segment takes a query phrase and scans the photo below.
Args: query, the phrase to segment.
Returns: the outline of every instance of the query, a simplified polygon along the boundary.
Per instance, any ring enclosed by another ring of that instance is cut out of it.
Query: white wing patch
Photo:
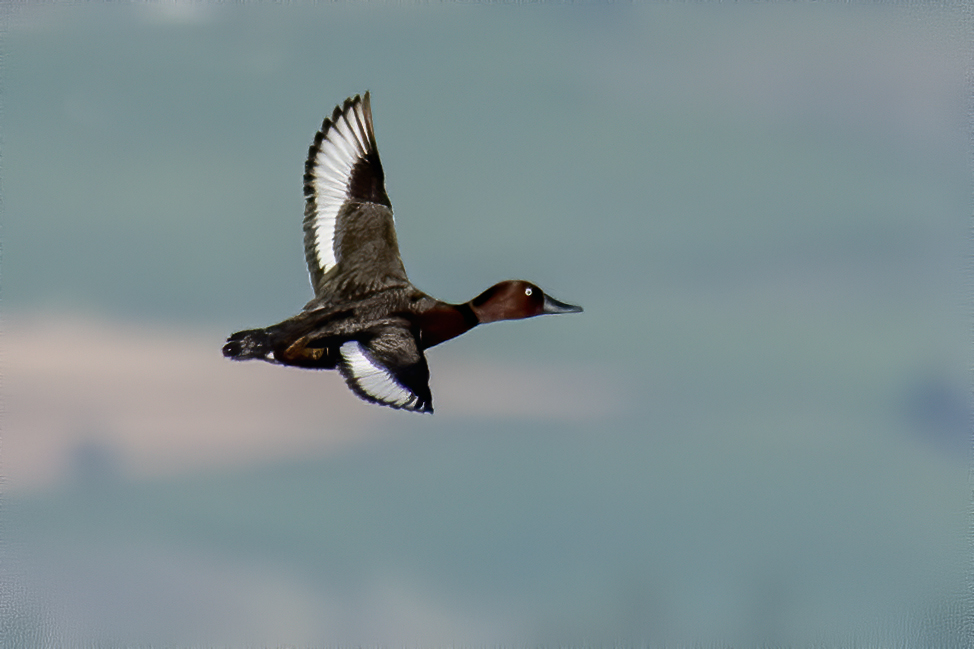
[[[314,248],[318,263],[323,275],[337,265],[334,241],[337,218],[339,211],[348,198],[348,185],[352,170],[356,162],[367,154],[369,138],[365,131],[366,119],[360,100],[339,116],[330,129],[326,132],[314,157],[312,170],[315,211],[311,227],[313,232]]]
[[[420,399],[415,393],[401,385],[387,369],[373,361],[367,354],[361,344],[356,341],[348,341],[341,346],[340,350],[343,361],[344,374],[349,381],[354,383],[362,393],[379,402],[397,408],[416,410],[420,404]]]

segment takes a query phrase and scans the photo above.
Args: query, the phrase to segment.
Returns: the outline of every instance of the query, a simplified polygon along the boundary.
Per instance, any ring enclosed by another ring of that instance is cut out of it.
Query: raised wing
[[[350,389],[364,400],[400,409],[422,412],[432,412],[432,398],[429,386],[429,371],[425,356],[418,348],[415,338],[408,330],[401,328],[387,328],[355,340],[346,341],[340,348],[339,369]]]
[[[336,108],[330,117],[325,119],[310,148],[304,176],[305,214],[303,225],[306,258],[316,298],[326,298],[337,294],[348,295],[406,280],[396,240],[391,203],[385,189],[383,172],[374,135],[369,95],[367,91],[363,97],[357,95]]]

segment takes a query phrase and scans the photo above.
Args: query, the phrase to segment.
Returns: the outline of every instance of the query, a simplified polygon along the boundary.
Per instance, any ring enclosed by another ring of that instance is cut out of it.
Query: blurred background
[[[619,644],[754,646],[967,646],[970,630],[970,245],[969,12],[941,8],[844,4],[448,5],[219,5],[180,3],[5,4],[2,82],[2,600],[3,646],[82,645]],[[219,352],[226,334],[290,317],[311,297],[302,248],[302,166],[315,130],[339,101],[371,89],[375,126],[407,271],[418,288],[459,303],[502,278],[528,278],[585,313],[483,327],[430,352],[435,416],[393,411],[359,402],[335,373],[226,362]]]

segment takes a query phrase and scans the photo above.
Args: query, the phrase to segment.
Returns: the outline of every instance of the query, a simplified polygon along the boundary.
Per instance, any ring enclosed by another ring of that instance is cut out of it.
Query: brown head
[[[494,285],[469,302],[470,306],[480,323],[527,318],[545,314],[575,313],[583,311],[581,307],[560,302],[548,296],[538,287],[532,283],[520,280],[508,280]]]

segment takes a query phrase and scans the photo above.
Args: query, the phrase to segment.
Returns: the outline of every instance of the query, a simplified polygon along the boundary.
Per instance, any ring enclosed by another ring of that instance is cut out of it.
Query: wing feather
[[[384,184],[384,176],[375,141],[370,104],[370,96],[368,92],[363,96],[352,97],[336,108],[330,117],[325,119],[311,146],[305,168],[304,187],[306,202],[304,224],[306,258],[312,283],[318,297],[325,291],[325,286],[333,276],[342,272],[342,259],[350,253],[341,249],[344,239],[338,234],[343,231],[342,215],[350,212],[350,206],[357,203],[373,203],[387,208],[391,220],[391,205]],[[391,257],[398,258],[398,248],[394,235],[390,242],[381,243],[387,248],[394,247]]]
[[[421,412],[432,412],[432,399],[429,387],[429,371],[425,357],[419,349],[413,336],[407,331],[400,329],[391,329],[362,340],[350,340],[341,345],[339,369],[351,390],[364,400],[400,409]]]

